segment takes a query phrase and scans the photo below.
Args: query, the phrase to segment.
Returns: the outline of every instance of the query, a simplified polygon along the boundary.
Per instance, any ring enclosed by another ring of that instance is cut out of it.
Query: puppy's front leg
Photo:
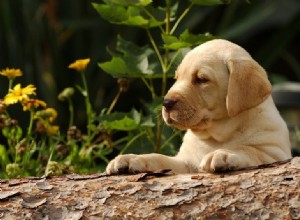
[[[119,155],[107,165],[106,172],[108,174],[114,174],[133,173],[137,173],[151,171],[155,171],[163,169],[171,169],[175,173],[188,173],[188,167],[184,162],[177,159],[173,157],[169,157],[164,155],[158,154],[145,154],[141,155],[129,154]]]
[[[200,164],[200,170],[213,173],[216,172],[235,170],[251,166],[255,166],[260,164],[259,161],[252,157],[248,154],[244,152],[238,152],[232,151],[225,149],[221,149],[214,151],[204,156]]]

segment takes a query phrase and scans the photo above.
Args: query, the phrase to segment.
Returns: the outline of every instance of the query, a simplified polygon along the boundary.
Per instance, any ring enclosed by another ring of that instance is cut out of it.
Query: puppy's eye
[[[194,82],[196,84],[204,84],[210,81],[208,80],[210,79],[203,77],[195,77]]]

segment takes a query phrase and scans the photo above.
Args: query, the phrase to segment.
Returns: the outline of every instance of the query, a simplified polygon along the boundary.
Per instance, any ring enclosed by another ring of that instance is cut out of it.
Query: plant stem
[[[147,30],[146,28],[147,34],[154,49],[160,62],[163,72],[165,72],[165,65],[162,57],[156,44],[148,28]]]
[[[170,0],[166,0],[166,32],[165,30],[166,34],[169,34],[170,32],[170,15],[171,17],[170,13],[171,15]]]
[[[171,35],[174,33],[177,28],[179,24],[188,13],[191,9],[193,7],[193,3],[191,3],[185,10],[177,20],[170,32]]]
[[[167,70],[166,66],[168,66],[169,54],[169,50],[167,49],[165,49],[165,57],[164,64],[163,73],[162,84],[162,88],[161,95],[164,96],[166,92],[167,84]],[[171,11],[170,0],[166,0],[166,28],[165,32],[168,36],[170,33],[170,27]]]
[[[93,114],[91,105],[89,97],[89,93],[86,78],[83,70],[81,73],[81,76],[85,92],[84,96],[85,96],[86,111],[87,117],[87,128],[88,140],[90,140],[91,132],[91,126],[93,122]],[[89,142],[90,144],[90,141]]]
[[[151,93],[151,94],[153,100],[156,96],[154,89],[152,84],[151,83],[150,85],[144,77],[141,77],[142,80]]]
[[[13,83],[14,79],[15,78],[9,78],[9,84],[8,91],[9,93],[12,88]]]
[[[134,137],[130,139],[131,140],[127,142],[127,143],[120,153],[121,154],[122,154],[129,148],[132,143],[142,136],[146,134],[146,131],[140,133]]]
[[[163,145],[162,143],[161,149],[162,149],[168,145],[174,138],[182,132],[183,131],[178,130],[177,131],[172,134],[174,135],[171,135],[166,141],[165,140]]]
[[[73,124],[74,120],[74,107],[72,101],[70,97],[68,97],[69,111],[70,115],[69,122],[69,126],[70,128]]]
[[[122,93],[120,89],[119,90],[111,104],[107,112],[107,114],[110,114],[117,102],[121,94]]]
[[[152,18],[153,20],[157,20],[156,19],[144,6],[143,8],[144,12],[150,17],[148,18]],[[160,25],[157,27],[161,30],[160,31],[164,33],[164,29],[163,29],[162,25]]]
[[[56,144],[50,143],[49,142],[49,146],[51,146],[50,153],[50,155],[47,162],[45,171],[44,172],[44,176],[50,175],[49,174],[48,172],[47,174],[49,163],[51,162],[55,148]],[[53,142],[51,140],[50,138],[50,142]]]
[[[30,120],[27,132],[27,138],[29,138],[31,136],[33,124],[34,115],[34,111],[32,110],[30,110]]]
[[[180,50],[177,50],[175,54],[175,56],[174,54],[171,60],[168,64],[167,69],[168,72],[169,70],[170,69],[172,65],[175,61],[177,58],[179,54]]]
[[[86,94],[85,95],[87,98],[89,102],[89,95],[87,83],[84,71],[83,71],[81,72],[80,72],[83,84]]]
[[[161,95],[164,96],[166,92],[167,84],[167,73],[168,73],[167,69],[169,57],[169,50],[167,49],[165,49],[165,55],[164,62],[162,59],[161,64],[163,71],[162,82],[162,86]],[[161,115],[160,114],[157,118],[157,124],[156,137],[155,152],[158,153],[160,152],[161,144],[161,139],[163,124],[161,119]],[[170,33],[170,15],[171,11],[170,0],[166,0],[166,27],[165,34],[169,35]]]
[[[36,148],[36,142],[32,141],[34,142],[28,143],[27,142],[28,149],[24,154],[24,156],[22,158],[22,163],[23,167],[26,167],[29,162],[31,155],[32,157],[33,152],[35,152]],[[42,152],[43,153],[44,153],[43,149],[44,145],[44,140],[41,141],[40,149],[38,153],[37,160],[40,160]],[[26,141],[26,139],[22,139],[24,140],[21,140],[21,142]]]
[[[161,116],[158,116],[157,119],[157,125],[156,138],[156,142],[154,151],[157,153],[161,152],[160,151],[161,145],[161,141],[162,129],[163,125],[161,121]]]

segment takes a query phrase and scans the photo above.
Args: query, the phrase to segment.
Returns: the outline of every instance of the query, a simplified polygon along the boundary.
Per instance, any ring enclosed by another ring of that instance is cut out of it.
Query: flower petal
[[[74,69],[80,72],[86,69],[87,65],[89,64],[90,60],[89,58],[85,59],[81,59],[77,60],[69,65],[68,67],[71,69]]]

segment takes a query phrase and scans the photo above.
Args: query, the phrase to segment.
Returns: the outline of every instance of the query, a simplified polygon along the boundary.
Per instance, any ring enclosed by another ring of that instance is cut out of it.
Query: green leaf
[[[104,19],[114,24],[133,26],[144,28],[148,28],[155,27],[159,26],[165,23],[164,20],[157,20],[154,16],[150,16],[144,13],[144,10],[139,7],[134,6],[130,6],[122,4],[117,5],[115,4],[110,5],[108,4],[101,4],[93,3],[93,6],[103,19]]]
[[[138,128],[139,124],[139,123],[135,121],[131,116],[130,118],[130,113],[128,114],[119,112],[115,112],[109,115],[100,115],[98,119],[105,129],[110,130],[115,130],[128,131],[133,130]]]
[[[169,43],[165,43],[164,46],[164,48],[173,50],[177,50],[181,48],[185,48],[190,47],[193,45],[187,42],[184,42],[180,40],[176,39],[176,41],[170,42],[169,40]],[[166,38],[166,36],[164,36],[162,37],[164,42],[165,42]]]
[[[130,72],[130,70],[127,66],[127,65],[123,59],[119,57],[113,57],[111,61],[106,62],[99,64],[99,67],[105,71],[105,72],[109,73],[114,76],[118,77],[120,75],[125,75]]]
[[[135,122],[139,124],[141,122],[142,114],[136,110],[134,108],[131,112],[132,118],[133,118]]]
[[[124,6],[141,6],[143,7],[148,5],[152,3],[152,0],[106,0],[104,1],[107,5],[108,4],[114,5],[113,4]]]
[[[0,159],[1,159],[0,163],[3,167],[7,166],[5,165],[11,162],[9,162],[8,153],[6,149],[5,146],[1,145],[0,146]]]
[[[78,156],[79,149],[75,142],[73,141],[74,142],[69,142],[67,145],[68,148],[69,146],[70,150],[70,151],[68,155],[65,159],[64,162],[72,164],[73,160],[76,160]]]
[[[127,20],[126,10],[124,7],[118,6],[114,6],[114,7],[107,5],[103,4],[99,4],[93,3],[94,8],[95,8],[100,15],[106,20],[107,20],[112,23],[117,23],[122,21],[123,20]]]
[[[143,118],[142,123],[141,121],[141,126],[144,127],[154,127],[155,126],[155,122],[154,124],[153,119],[151,115],[148,116]]]
[[[5,127],[2,129],[2,133],[5,138],[8,138],[9,136],[10,128],[9,127]]]
[[[142,17],[138,15],[133,16],[135,15],[132,14],[137,14],[132,7],[127,8],[122,6],[113,5],[99,4],[93,3],[93,6],[102,17],[104,19],[112,23],[117,24],[123,25],[140,26],[145,27],[148,23],[149,22]]]
[[[183,48],[195,46],[199,45],[209,40],[215,39],[214,38],[211,34],[207,33],[208,34],[203,34],[195,35],[188,32],[190,31],[186,30],[178,37],[167,35],[162,35],[162,37],[164,44],[164,48],[170,49],[173,50],[177,50],[181,48]]]
[[[79,85],[75,85],[75,86],[84,97],[88,96],[87,95],[87,92],[83,87]]]
[[[115,130],[128,131],[133,130],[137,128],[138,128],[138,124],[132,119],[126,116],[122,119],[109,122],[107,121],[103,122],[104,127],[109,130]]]
[[[113,56],[111,60],[103,63],[99,63],[99,67],[114,77],[123,77],[130,78],[135,77],[156,78],[160,78],[162,75],[162,71],[155,54],[153,50],[147,46],[140,47],[131,42],[122,39],[119,35],[116,48],[114,51],[109,51],[112,56]]]
[[[189,1],[196,5],[204,5],[208,6],[215,5],[227,4],[231,3],[231,0],[191,0]]]
[[[22,132],[23,134],[21,127],[19,126],[14,126],[12,127],[6,127],[2,129],[2,133],[4,137],[9,138],[7,139],[18,141],[22,136]]]
[[[103,125],[105,129],[110,130],[114,130],[129,131],[137,129],[144,127],[153,127],[154,123],[147,117],[143,118],[141,113],[133,109],[131,112],[127,113],[119,112],[115,112],[111,114],[107,115],[100,115],[98,118],[99,122]]]
[[[177,37],[170,35],[163,34],[162,37],[163,40],[166,45],[170,45],[179,41]]]

